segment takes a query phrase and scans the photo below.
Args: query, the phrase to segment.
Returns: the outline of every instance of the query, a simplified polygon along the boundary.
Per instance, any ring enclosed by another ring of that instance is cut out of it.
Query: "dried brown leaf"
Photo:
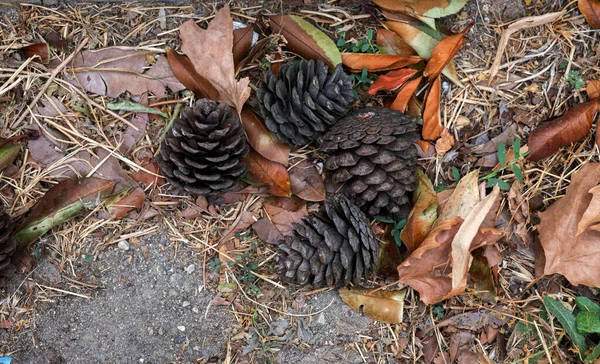
[[[437,217],[437,204],[436,194],[432,184],[426,174],[417,168],[417,178],[415,190],[413,194],[413,207],[406,221],[406,225],[401,232],[400,237],[403,243],[407,248],[411,252],[417,249],[425,239],[430,232]]]
[[[507,197],[509,209],[513,219],[512,227],[514,233],[523,245],[529,247],[531,243],[531,238],[527,226],[529,219],[529,207],[528,200],[525,199],[522,194],[522,185],[517,179],[512,185],[508,193]]]
[[[437,154],[441,156],[445,155],[450,149],[454,146],[455,140],[452,134],[451,135],[447,128],[444,128],[440,137],[436,142],[435,146]]]
[[[441,78],[439,75],[433,82],[427,92],[423,114],[423,124],[422,135],[423,139],[435,141],[442,134],[442,129],[440,111],[441,83]]]
[[[423,58],[416,56],[393,55],[379,54],[351,53],[342,53],[342,59],[343,65],[350,69],[353,72],[361,72],[365,67],[370,72],[377,72],[398,69],[420,62]]]
[[[360,312],[366,316],[374,320],[390,324],[400,324],[403,318],[404,298],[406,294],[406,290],[394,291],[383,291],[381,290],[374,292],[368,289],[356,288],[351,289],[344,288],[337,290],[342,300],[356,312]]]
[[[460,180],[447,201],[442,203],[438,200],[439,205],[444,205],[435,224],[435,226],[448,219],[458,217],[465,219],[468,215],[479,202],[480,198],[478,187],[478,171],[475,170],[466,175]]]
[[[600,80],[589,80],[586,87],[586,92],[589,98],[590,99],[594,99],[600,97]]]
[[[578,7],[580,11],[584,16],[587,22],[595,29],[600,29],[600,2],[597,0],[578,0]]]
[[[175,76],[186,88],[194,93],[197,98],[208,98],[214,100],[218,100],[219,96],[218,92],[208,80],[196,72],[193,64],[187,56],[181,55],[172,49],[167,47],[166,53],[169,64]]]
[[[39,57],[43,64],[48,64],[49,60],[50,52],[48,43],[35,43],[21,48],[21,51],[26,58]]]
[[[269,244],[276,245],[280,244],[284,237],[274,224],[266,218],[262,218],[252,225],[252,227],[258,237],[263,241]]]
[[[537,128],[529,134],[528,144],[530,149],[530,154],[526,158],[532,161],[538,161],[554,154],[561,148],[569,145],[582,139],[590,130],[598,108],[598,99],[594,99],[589,102],[578,104],[571,108],[563,115]]]
[[[388,107],[390,108],[404,113],[410,101],[418,87],[423,77],[421,76],[404,84],[397,94],[395,99],[393,103]]]
[[[406,68],[402,69],[391,71],[386,74],[379,76],[376,81],[372,83],[369,89],[368,94],[375,95],[379,91],[383,90],[390,91],[395,90],[403,86],[417,71],[417,70]]]
[[[244,127],[248,142],[259,154],[268,159],[286,166],[288,165],[289,154],[291,149],[289,145],[278,140],[266,127],[263,121],[259,119],[257,115],[248,107],[244,107],[241,113],[241,120]]]
[[[315,165],[307,160],[303,160],[303,161],[295,165],[289,172],[291,183],[291,189],[293,194],[304,200],[315,202],[324,201],[326,196],[324,182]]]
[[[242,159],[248,164],[249,168],[248,174],[250,178],[262,185],[268,186],[267,192],[274,196],[287,197],[291,196],[291,184],[289,174],[285,166],[279,163],[271,161],[263,157],[251,148],[249,154]]]
[[[444,38],[433,49],[431,57],[424,70],[424,76],[428,77],[430,83],[441,74],[443,70],[451,61],[467,40],[465,36],[473,25],[469,25],[461,33]]]
[[[225,242],[231,239],[235,234],[246,230],[247,229],[258,220],[259,216],[257,213],[249,211],[241,211],[236,219],[221,235],[218,245],[222,245],[224,241]]]
[[[247,27],[237,29],[233,31],[233,46],[232,51],[234,63],[236,69],[240,63],[245,57],[249,52],[252,46],[253,34],[253,26],[245,26]]]
[[[284,205],[279,206],[269,203],[265,203],[264,206],[265,210],[269,216],[270,220],[282,235],[293,235],[293,229],[292,224],[296,223],[298,224],[302,224],[302,218],[309,214],[305,204],[289,206]]]
[[[412,47],[405,42],[395,33],[389,30],[381,28],[377,30],[376,41],[377,46],[378,44],[379,49],[382,54],[391,54],[409,56],[413,56],[417,54]]]

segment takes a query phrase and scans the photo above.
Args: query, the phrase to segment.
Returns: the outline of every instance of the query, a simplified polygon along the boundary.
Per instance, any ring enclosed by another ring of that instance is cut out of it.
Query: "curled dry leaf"
[[[207,79],[196,72],[193,64],[187,56],[181,55],[171,48],[169,46],[166,50],[167,59],[172,70],[177,79],[189,90],[193,92],[197,98],[208,98],[214,100],[218,100],[219,96],[218,92]]]
[[[291,184],[289,174],[285,166],[279,163],[271,161],[263,157],[251,148],[249,154],[242,159],[248,164],[249,168],[248,174],[251,179],[260,184],[268,187],[267,192],[274,196],[287,197],[291,196]]]
[[[149,59],[154,58],[154,52],[134,48],[114,47],[108,47],[103,49],[82,51],[74,57],[71,67],[66,69],[65,78],[74,85],[83,87],[86,91],[115,98],[127,91],[134,95],[141,95],[149,91],[159,98],[166,97],[166,86],[174,92],[181,91],[184,87],[173,74],[166,58],[161,56],[152,66]],[[144,73],[145,69],[151,65],[150,69]]]
[[[464,220],[468,215],[479,202],[480,198],[478,187],[478,170],[475,170],[466,175],[460,180],[448,199],[442,203],[437,204],[443,206],[435,225],[436,227],[440,223],[448,219],[455,217],[460,217]],[[441,192],[438,196],[444,195]]]
[[[423,124],[422,135],[423,139],[435,141],[439,137],[441,136],[442,130],[440,111],[441,83],[441,79],[439,75],[433,82],[427,92],[423,114]]]
[[[306,59],[321,59],[332,68],[341,62],[340,52],[336,45],[327,35],[305,20],[295,15],[275,15],[269,17],[271,27],[275,33],[279,33],[283,35],[287,42],[287,48]]]
[[[350,53],[342,53],[342,61],[344,66],[348,68],[353,72],[360,72],[365,68],[370,72],[377,72],[397,69],[412,65],[422,61],[422,58],[418,56],[390,55],[382,54]]]
[[[288,165],[289,154],[291,149],[289,145],[278,140],[266,127],[263,121],[259,119],[257,115],[248,107],[244,107],[241,114],[241,120],[244,127],[248,142],[259,154],[268,159],[286,166]]]
[[[32,209],[28,217],[18,229],[14,237],[20,246],[26,247],[44,234],[52,228],[71,219],[78,214],[83,212],[87,209],[93,209],[102,202],[102,198],[109,194],[115,186],[115,182],[98,178],[90,177],[89,178],[73,179],[64,180],[51,188],[45,194]]]
[[[404,300],[406,293],[405,289],[398,291],[384,291],[380,290],[375,292],[371,290],[359,288],[347,289],[349,288],[341,288],[338,291],[342,300],[355,311],[361,313],[374,320],[390,324],[400,324],[403,319],[403,312]]]
[[[430,232],[437,217],[437,205],[436,193],[431,182],[425,173],[417,168],[417,178],[415,190],[413,194],[413,207],[406,221],[406,225],[401,232],[400,237],[403,243],[410,252],[415,251],[425,239]]]
[[[210,22],[206,30],[200,28],[193,20],[189,20],[180,26],[180,37],[182,41],[182,49],[192,62],[197,73],[209,81],[219,94],[219,101],[226,102],[235,108],[239,113],[250,94],[249,79],[245,78],[238,81],[235,78],[235,70],[232,51],[233,47],[233,23],[231,18],[229,6],[225,5]]]
[[[600,181],[600,163],[588,163],[573,175],[565,196],[553,204],[545,211],[540,213],[539,238],[544,251],[546,263],[544,269],[544,275],[557,273],[563,275],[574,285],[581,284],[592,287],[600,287],[600,266],[597,262],[600,258],[600,229],[598,223],[600,219],[600,189],[598,185]]]
[[[511,213],[514,222],[512,225],[514,233],[523,245],[529,247],[531,242],[531,238],[526,224],[529,222],[529,207],[528,200],[524,199],[522,193],[522,184],[517,180],[513,182],[513,183],[507,197],[509,209]]]
[[[39,57],[43,64],[48,64],[50,57],[50,51],[48,43],[35,43],[37,44],[32,44],[24,47],[20,49],[23,54],[26,58]]]
[[[464,29],[461,33],[444,38],[433,49],[431,57],[424,70],[424,76],[428,77],[430,82],[440,75],[443,70],[450,62],[462,47],[467,40],[465,36],[471,28],[472,24]]]
[[[526,159],[533,161],[538,161],[554,154],[561,148],[569,145],[582,139],[590,130],[598,108],[598,99],[594,99],[589,102],[578,104],[571,108],[563,115],[537,128],[530,133],[528,141],[530,152]]]
[[[403,85],[397,94],[395,99],[389,107],[390,108],[404,113],[410,101],[418,87],[423,77],[419,75],[419,77],[408,82]]]
[[[388,91],[392,91],[397,89],[404,85],[417,71],[417,70],[406,68],[402,69],[391,71],[386,74],[379,76],[376,81],[372,83],[368,92],[369,94],[374,95],[379,91],[384,90]]]
[[[291,189],[293,194],[304,200],[314,202],[324,201],[326,197],[324,182],[315,165],[308,160],[304,160],[291,168],[289,172],[291,183]]]
[[[447,128],[444,128],[441,134],[441,137],[437,140],[435,145],[437,154],[441,156],[445,155],[450,149],[454,146],[455,140],[452,134],[451,135]]]
[[[395,33],[389,30],[381,28],[377,30],[376,41],[381,54],[390,54],[397,55],[412,56],[417,55],[413,48],[404,41]]]
[[[425,17],[434,18],[439,18],[454,14],[461,10],[465,5],[468,0],[399,0],[373,0],[374,3],[387,10],[401,12],[409,14],[417,14]]]
[[[580,11],[584,16],[587,22],[595,29],[600,29],[600,2],[597,0],[578,0],[578,7]]]
[[[586,87],[586,92],[588,96],[590,99],[594,99],[600,97],[600,80],[589,80]]]

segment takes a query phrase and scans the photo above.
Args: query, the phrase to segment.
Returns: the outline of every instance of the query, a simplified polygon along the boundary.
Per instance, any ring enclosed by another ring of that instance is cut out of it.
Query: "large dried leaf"
[[[291,189],[293,194],[304,200],[315,202],[324,201],[326,196],[324,182],[315,165],[307,160],[303,160],[303,161],[295,165],[289,172],[291,183]]]
[[[359,288],[347,289],[349,288],[341,288],[338,291],[342,300],[355,311],[361,313],[374,320],[390,324],[398,324],[402,323],[403,317],[404,299],[406,294],[406,290],[394,291],[384,291],[380,290],[372,293],[372,290]]]
[[[461,10],[468,0],[373,0],[374,3],[383,8],[392,11],[403,12],[409,14],[415,13],[426,17],[435,18],[439,18],[454,14]]]
[[[74,85],[83,87],[86,91],[101,95],[105,95],[115,98],[127,91],[134,95],[141,95],[149,91],[159,98],[166,97],[166,86],[174,92],[185,88],[174,76],[169,66],[166,57],[160,57],[152,66],[151,61],[154,57],[154,52],[132,48],[120,47],[109,47],[97,50],[85,50],[75,56],[72,63],[65,73],[66,79]],[[143,71],[151,65],[147,73]]]
[[[399,281],[408,285],[419,292],[421,300],[426,304],[432,304],[462,293],[466,284],[466,274],[464,283],[456,289],[452,290],[452,273],[455,265],[451,258],[452,242],[462,223],[462,218],[456,217],[440,223],[428,236],[418,249],[413,252],[402,264],[398,266]],[[493,244],[502,237],[502,233],[494,229],[479,229],[478,233],[471,242],[469,252],[481,247]]]
[[[404,84],[400,90],[397,94],[395,99],[389,107],[390,108],[404,113],[410,101],[417,89],[423,77],[421,76]]]
[[[274,196],[287,197],[291,196],[291,184],[289,174],[285,166],[279,163],[271,161],[263,157],[251,148],[249,154],[242,159],[248,164],[249,168],[248,174],[251,179],[260,184],[268,187],[267,192]]]
[[[573,285],[581,284],[593,287],[600,287],[600,266],[597,262],[600,258],[600,229],[598,225],[600,218],[600,188],[597,187],[600,182],[600,163],[589,163],[573,174],[572,179],[565,196],[556,202],[544,212],[540,213],[540,222],[538,226],[539,238],[544,250],[546,262],[544,270],[545,275],[556,273],[564,275]]]
[[[259,154],[268,159],[286,166],[288,165],[289,154],[291,149],[289,145],[278,140],[266,127],[263,121],[261,121],[251,109],[247,107],[244,107],[241,114],[241,120],[244,127],[248,142]]]
[[[328,36],[311,24],[303,19],[295,15],[275,15],[269,17],[271,27],[274,32],[282,34],[287,41],[287,48],[306,59],[321,59],[327,64],[333,67],[342,62],[341,61],[340,53],[335,43]]]
[[[14,237],[20,246],[24,247],[33,242],[52,228],[69,220],[78,214],[83,212],[87,209],[93,209],[101,202],[103,197],[110,193],[115,185],[113,181],[90,177],[91,178],[73,179],[65,180],[50,188],[32,209],[30,214],[20,227]]]
[[[254,33],[253,26],[248,26],[241,28],[239,28],[233,31],[233,46],[232,50],[234,65],[237,69],[239,64],[243,60],[250,50],[252,46],[253,35]]]
[[[586,87],[586,92],[588,96],[589,99],[594,99],[600,97],[600,80],[589,80]]]
[[[369,94],[374,95],[379,91],[383,90],[390,91],[395,90],[399,88],[405,84],[418,70],[413,69],[405,68],[402,69],[391,71],[386,74],[380,76],[376,81],[372,83],[368,92]]]
[[[235,70],[232,50],[233,46],[233,26],[229,6],[225,5],[210,22],[206,30],[200,28],[193,20],[189,20],[180,26],[180,37],[182,41],[182,49],[192,62],[197,73],[209,81],[219,93],[219,101],[226,102],[235,108],[239,113],[250,94],[249,79],[245,78],[238,81],[235,78]]]
[[[400,237],[402,241],[410,252],[416,250],[425,239],[430,232],[437,217],[437,205],[436,193],[431,182],[425,173],[417,168],[417,178],[415,190],[413,194],[413,207],[407,219],[406,224],[401,232]]]
[[[478,187],[478,170],[475,170],[466,175],[460,180],[450,196],[445,202],[437,220],[435,226],[444,221],[451,218],[458,217],[465,219],[473,208],[480,202],[480,197]]]
[[[293,206],[290,206],[283,204],[279,206],[269,203],[265,203],[264,207],[271,221],[277,229],[282,235],[293,235],[293,229],[292,224],[302,224],[302,218],[309,214],[305,204],[290,204]]]
[[[431,85],[427,93],[425,101],[425,105],[423,113],[423,124],[422,135],[423,139],[435,141],[439,136],[440,138],[443,129],[441,123],[440,108],[441,86],[441,78],[438,76]]]
[[[218,92],[208,80],[196,72],[193,64],[187,56],[181,55],[171,48],[167,48],[166,53],[169,64],[175,76],[186,88],[194,93],[197,98],[208,98],[214,100],[218,100],[219,96]]]
[[[592,27],[596,29],[600,29],[600,2],[597,0],[578,0],[578,7],[580,11],[584,16],[586,20]]]
[[[342,53],[342,59],[343,65],[350,69],[353,72],[360,72],[365,68],[370,72],[377,72],[398,69],[423,61],[421,57],[415,56],[376,54],[353,53]]]
[[[528,141],[530,152],[527,158],[532,161],[537,161],[550,156],[557,152],[562,147],[567,146],[582,139],[590,130],[598,108],[598,98],[585,103],[578,104],[571,108],[563,115],[537,128],[530,133]]]
[[[413,48],[404,41],[395,33],[389,30],[381,28],[377,30],[376,43],[381,54],[386,54],[399,55],[410,56],[417,55]]]
[[[470,30],[471,26],[467,26],[461,33],[444,38],[433,49],[431,57],[424,70],[424,76],[428,77],[431,83],[443,70],[451,61],[468,39],[465,37],[466,33]]]

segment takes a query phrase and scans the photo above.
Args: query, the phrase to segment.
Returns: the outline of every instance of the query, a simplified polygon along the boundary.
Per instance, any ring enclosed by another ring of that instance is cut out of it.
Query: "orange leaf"
[[[152,185],[153,186],[161,186],[165,184],[165,178],[153,175],[161,175],[160,169],[157,162],[153,160],[149,161],[147,158],[141,166],[146,170],[153,173],[153,174],[147,172],[143,170],[139,170],[131,174],[131,178],[135,181],[141,184],[145,187]]]
[[[290,146],[278,140],[266,127],[263,123],[250,108],[244,107],[241,114],[241,120],[244,127],[249,144],[260,154],[264,157],[270,160],[281,164],[287,166],[290,150]]]
[[[441,74],[441,73],[446,66],[454,57],[468,39],[465,37],[466,33],[470,30],[473,24],[471,24],[464,29],[461,33],[444,38],[433,49],[431,58],[428,62],[424,70],[424,75],[429,78],[430,82]]]
[[[449,132],[447,128],[444,128],[442,132],[441,137],[437,140],[435,145],[437,154],[441,156],[445,155],[447,151],[448,151],[454,146],[455,140],[453,136]]]
[[[349,53],[342,53],[342,63],[353,72],[359,72],[366,68],[370,72],[378,72],[402,68],[422,61],[422,57],[414,56],[395,55],[375,54]]]
[[[379,77],[376,81],[372,83],[368,92],[369,94],[374,95],[381,90],[386,90],[388,91],[395,90],[404,85],[417,71],[417,70],[406,68],[402,69],[391,71],[384,75],[379,76]]]
[[[433,82],[427,92],[423,114],[423,126],[422,135],[424,140],[436,140],[441,134],[442,130],[440,112],[441,82],[441,78],[438,76]]]
[[[252,45],[253,33],[253,26],[249,26],[237,29],[233,31],[233,46],[232,51],[233,55],[234,65],[237,69],[238,65],[241,61],[248,53]]]
[[[432,145],[428,142],[423,140],[417,140],[416,142],[421,148],[424,152],[428,152],[427,151],[431,146]]]
[[[355,311],[360,313],[374,320],[391,324],[400,324],[403,320],[403,306],[406,293],[405,289],[398,291],[384,291],[380,290],[375,292],[371,289],[357,288],[347,289],[349,288],[340,288],[338,292],[342,300]]]
[[[208,98],[212,100],[218,100],[219,94],[213,85],[206,79],[197,73],[192,63],[188,57],[180,54],[170,48],[167,48],[166,53],[169,64],[175,76],[186,88],[194,93],[197,98]]]
[[[578,7],[580,11],[584,16],[586,20],[592,27],[596,29],[600,29],[600,2],[597,0],[578,0]]]
[[[269,160],[258,154],[255,150],[251,148],[249,154],[242,159],[249,165],[249,170],[248,174],[250,178],[262,185],[266,185],[268,188],[267,192],[274,196],[287,197],[291,196],[291,186],[289,173],[284,165]]]
[[[49,57],[50,53],[49,48],[49,43],[37,43],[33,44],[21,48],[21,51],[26,58],[29,58],[37,56],[40,58],[43,64],[49,64]]]
[[[144,191],[140,188],[136,188],[132,190],[128,188],[129,190],[120,198],[109,206],[107,206],[109,211],[112,218],[117,220],[122,218],[126,216],[131,210],[136,209],[140,209],[146,197]]]
[[[410,252],[415,251],[421,244],[429,234],[437,217],[437,204],[436,193],[430,180],[420,169],[417,169],[417,176],[416,187],[413,196],[413,207],[406,221],[406,225],[401,232],[400,238]]]
[[[377,29],[376,43],[379,47],[381,54],[392,54],[408,56],[412,56],[417,55],[413,48],[404,41],[395,33],[389,30],[385,29]]]
[[[389,107],[394,110],[397,110],[401,112],[405,112],[406,108],[410,101],[413,95],[417,89],[423,77],[421,76],[404,84],[398,93],[395,100]]]
[[[456,0],[373,0],[374,3],[382,8],[392,11],[402,12],[409,14],[415,14],[428,16],[428,13],[436,10],[439,12],[447,8],[450,8],[453,2],[460,2]],[[451,15],[454,12],[450,12],[445,15]]]
[[[562,147],[567,146],[582,139],[590,130],[596,114],[598,106],[598,99],[594,99],[588,102],[576,105],[561,116],[537,128],[529,134],[528,144],[531,152],[526,158],[532,161],[537,161],[550,156],[557,152]]]
[[[590,99],[592,99],[600,97],[600,80],[590,80],[587,85],[586,90],[587,94]]]

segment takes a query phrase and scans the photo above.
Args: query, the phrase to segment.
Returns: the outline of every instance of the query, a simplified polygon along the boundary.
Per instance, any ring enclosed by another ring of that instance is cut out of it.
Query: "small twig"
[[[488,82],[489,86],[498,72],[504,51],[512,34],[518,31],[529,28],[554,22],[555,21],[564,15],[565,11],[558,12],[550,13],[539,16],[526,17],[519,20],[510,25],[503,33],[499,43],[494,61],[489,71],[490,75]]]
[[[38,92],[36,96],[29,105],[29,107],[25,109],[15,124],[18,125],[28,116],[30,112],[45,93],[47,89],[56,77],[62,70],[81,50],[86,45],[89,40],[86,36],[74,52],[62,62],[59,66],[55,68],[46,82]]]
[[[81,294],[64,290],[57,288],[52,287],[39,284],[36,284],[40,287],[51,290],[66,294],[72,295],[83,298],[90,299],[91,299],[91,297]]]

